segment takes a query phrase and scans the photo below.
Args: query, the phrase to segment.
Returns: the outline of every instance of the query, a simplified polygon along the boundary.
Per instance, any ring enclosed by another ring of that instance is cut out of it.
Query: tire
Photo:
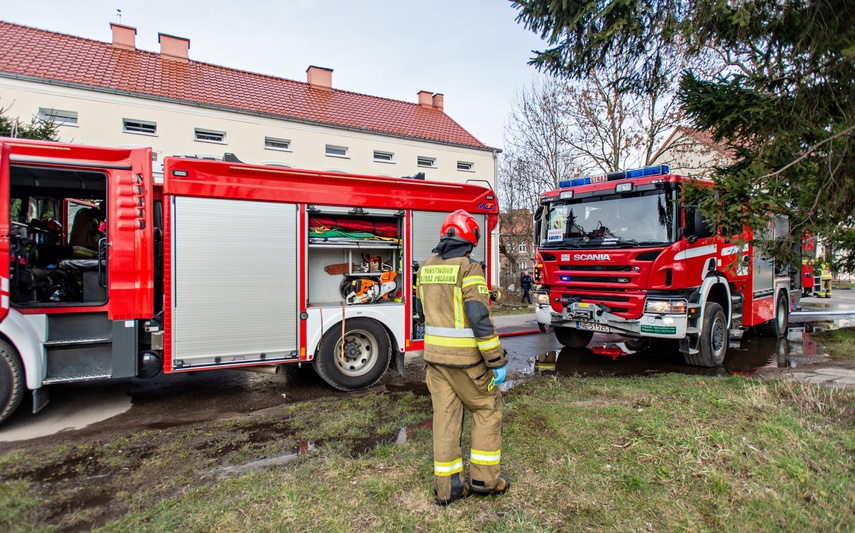
[[[344,391],[360,390],[374,385],[384,374],[390,363],[391,342],[385,328],[376,321],[365,318],[354,318],[346,320],[344,339],[344,363],[342,363],[342,338],[340,325],[332,327],[323,337],[318,353],[312,365],[317,374],[328,384],[334,388]]]
[[[695,366],[712,367],[720,366],[724,360],[728,345],[728,334],[726,316],[721,306],[714,302],[708,302],[705,306],[702,327],[698,344],[698,353],[692,354],[684,354],[685,363]]]
[[[776,304],[775,317],[771,320],[758,325],[757,330],[759,334],[765,337],[778,338],[785,336],[788,328],[788,324],[789,304],[785,295],[781,293]]]
[[[563,346],[571,348],[581,348],[587,346],[593,336],[593,331],[586,331],[573,328],[555,326],[554,329],[556,338]]]
[[[21,363],[16,350],[7,342],[0,340],[0,423],[9,418],[19,405],[23,397],[24,389],[24,375]]]
[[[649,346],[650,342],[650,338],[640,337],[636,338],[632,337],[627,337],[623,344],[628,348],[636,352],[641,351],[645,349]]]

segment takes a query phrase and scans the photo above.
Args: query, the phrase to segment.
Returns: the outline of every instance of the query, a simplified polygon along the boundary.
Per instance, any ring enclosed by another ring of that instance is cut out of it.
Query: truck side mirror
[[[540,245],[540,241],[539,237],[541,228],[542,220],[544,209],[544,205],[539,205],[535,211],[533,219],[534,222],[533,226],[534,230],[533,237],[533,241],[536,247]]]

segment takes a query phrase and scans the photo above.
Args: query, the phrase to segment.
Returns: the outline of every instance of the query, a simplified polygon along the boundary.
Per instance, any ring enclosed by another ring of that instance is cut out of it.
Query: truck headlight
[[[682,299],[667,300],[647,299],[645,307],[645,313],[662,314],[686,314],[687,310],[687,301]]]
[[[535,294],[536,303],[539,305],[549,305],[550,303],[549,299],[549,295],[550,294],[546,293],[539,292]]]

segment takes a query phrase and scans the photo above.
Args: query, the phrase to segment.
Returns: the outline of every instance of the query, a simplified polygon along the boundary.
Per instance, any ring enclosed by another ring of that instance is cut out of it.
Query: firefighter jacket
[[[423,263],[418,272],[418,291],[424,311],[425,324],[424,359],[429,364],[462,368],[475,366],[483,361],[487,367],[496,368],[504,366],[507,361],[489,311],[489,292],[481,265],[467,256],[444,259],[438,254]]]

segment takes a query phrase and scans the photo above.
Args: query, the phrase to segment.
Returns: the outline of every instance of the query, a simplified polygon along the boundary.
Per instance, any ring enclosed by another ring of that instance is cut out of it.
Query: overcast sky
[[[158,32],[190,39],[190,59],[304,82],[309,64],[333,69],[333,88],[416,103],[418,90],[444,93],[445,112],[479,140],[492,147],[503,148],[503,132],[512,99],[537,73],[528,63],[533,50],[546,48],[538,37],[515,22],[516,12],[507,0],[214,0],[200,1],[170,0],[0,0],[0,18],[6,21],[106,42],[112,41],[110,22],[118,22],[117,9],[121,9],[121,23],[137,28],[136,48],[159,52]]]

